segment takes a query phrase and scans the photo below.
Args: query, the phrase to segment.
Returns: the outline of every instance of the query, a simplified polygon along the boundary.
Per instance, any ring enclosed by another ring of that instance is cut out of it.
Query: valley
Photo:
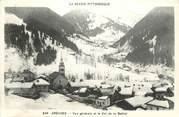
[[[64,78],[68,81],[68,87],[63,87],[60,85],[58,89],[49,88],[48,93],[49,93],[48,98],[44,100],[48,102],[49,108],[60,108],[54,106],[53,100],[61,97],[62,100],[68,100],[67,97],[76,97],[83,100],[84,95],[90,96],[93,92],[96,97],[94,98],[88,97],[94,103],[99,106],[102,106],[98,102],[100,99],[99,93],[96,94],[95,90],[102,90],[104,84],[104,89],[108,91],[112,88],[115,94],[109,95],[104,99],[105,94],[102,93],[101,97],[104,97],[100,100],[110,99],[110,105],[105,106],[103,109],[117,108],[122,109],[121,104],[125,101],[130,104],[130,99],[134,99],[139,96],[140,100],[146,100],[139,105],[139,107],[142,105],[141,109],[148,110],[148,104],[151,100],[164,101],[160,103],[168,102],[167,97],[173,97],[172,92],[174,89],[174,39],[173,12],[171,8],[155,8],[133,27],[129,26],[123,22],[113,20],[109,18],[86,11],[72,11],[62,16],[60,16],[56,13],[48,8],[35,8],[34,10],[31,8],[14,8],[8,7],[6,10],[6,17],[14,20],[6,20],[5,27],[5,71],[8,77],[5,77],[5,83],[8,91],[12,89],[7,87],[17,78],[12,75],[18,76],[27,70],[34,74],[34,79],[38,79],[42,78],[49,83],[52,88],[54,85],[58,85],[62,82],[55,84],[51,81],[50,77],[61,72],[60,65],[63,65]],[[165,88],[158,94],[162,97],[157,97],[158,91],[154,90],[160,88]],[[31,100],[29,103],[30,107],[34,107],[35,102]],[[159,27],[158,18],[165,24]],[[90,89],[91,92],[87,94],[82,91]],[[72,100],[80,106],[84,104]],[[55,94],[51,95],[52,90],[60,94]],[[44,107],[39,102],[38,108]],[[171,109],[171,107],[164,107],[164,109]],[[40,96],[37,101],[43,100]],[[138,104],[137,106],[131,109],[138,109]],[[67,109],[73,109],[73,105],[71,108],[67,106]],[[71,102],[65,101],[67,105]],[[36,16],[41,13],[40,17]],[[126,110],[130,109],[128,106]],[[33,81],[29,83],[35,83]],[[118,100],[123,100],[122,102]]]

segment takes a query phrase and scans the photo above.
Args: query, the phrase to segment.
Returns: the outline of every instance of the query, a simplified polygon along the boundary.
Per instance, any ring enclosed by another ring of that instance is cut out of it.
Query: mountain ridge
[[[113,44],[113,47],[121,49],[121,51],[126,51],[129,53],[126,58],[127,59],[131,61],[136,62],[147,64],[156,64],[160,63],[165,64],[168,66],[173,66],[174,64],[174,11],[172,7],[159,7],[155,8],[150,12],[142,19],[130,30],[129,30],[127,34],[123,36],[123,37]]]
[[[116,31],[120,31],[124,33],[126,33],[131,27],[123,23],[124,24],[119,24],[117,23],[113,20],[107,17],[96,14],[88,11],[89,10],[83,10],[77,9],[69,12],[64,15],[63,14],[64,19],[65,19],[69,22],[75,27],[76,27],[76,32],[86,34],[84,35],[91,36],[96,36],[96,35],[104,32],[104,29],[101,27],[107,26],[105,27],[110,27],[110,26],[114,27]],[[94,21],[96,20],[101,20],[99,21]],[[93,23],[97,23],[95,24],[93,26]]]
[[[14,47],[21,51],[26,57],[29,57],[34,55],[32,54],[37,54],[35,58],[36,61],[35,64],[49,64],[55,60],[56,56],[56,52],[55,47],[58,46],[63,45],[61,46],[69,48],[74,51],[78,52],[78,49],[76,45],[72,41],[68,40],[67,35],[73,33],[74,33],[74,29],[72,28],[71,24],[67,22],[61,17],[57,14],[49,9],[44,7],[6,7],[5,10],[7,14],[13,14],[17,16],[18,18],[22,19],[24,23],[21,24],[21,25],[9,23],[5,24],[5,42],[8,48],[9,47]]]

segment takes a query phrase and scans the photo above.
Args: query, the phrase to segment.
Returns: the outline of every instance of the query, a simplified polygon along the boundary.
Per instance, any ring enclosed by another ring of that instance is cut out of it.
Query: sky
[[[115,20],[118,17],[120,17],[124,22],[125,23],[131,26],[133,26],[148,13],[155,7],[160,6],[172,6],[177,4],[178,2],[178,0],[45,0],[45,3],[44,0],[23,0],[25,1],[19,0],[9,0],[9,2],[6,2],[6,5],[11,6],[30,6],[37,7],[41,6],[45,7],[49,7],[49,8],[57,13],[62,16],[72,10],[77,9],[84,9],[95,13],[103,16],[108,17]],[[70,6],[69,3],[78,3],[84,2],[86,3],[91,2],[89,3],[96,2],[110,2],[110,5],[108,6]]]
[[[108,17],[115,20],[116,19],[119,17],[125,23],[131,26],[132,26],[136,23],[148,13],[155,7],[155,5],[143,3],[139,2],[141,3],[134,2],[127,0],[123,1],[119,0],[120,1],[109,0],[105,0],[106,4],[108,2],[111,4],[108,6],[83,6],[85,5],[77,6],[70,6],[69,3],[75,3],[74,1],[74,0],[70,0],[73,2],[65,2],[65,3],[54,6],[54,5],[48,7],[51,9],[62,16],[63,15],[75,9],[79,9],[83,10],[84,9],[102,16]],[[83,3],[91,2],[94,0],[82,0],[84,1]],[[104,0],[98,0],[95,2],[104,2]],[[79,1],[80,4],[81,2],[80,0],[76,0],[75,1]],[[135,1],[137,0],[132,0]]]

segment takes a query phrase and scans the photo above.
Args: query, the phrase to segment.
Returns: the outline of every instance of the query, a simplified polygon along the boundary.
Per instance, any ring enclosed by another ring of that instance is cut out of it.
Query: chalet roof
[[[32,82],[36,85],[49,85],[49,84],[46,80],[42,79],[37,79]]]
[[[140,89],[134,88],[133,90],[135,93],[135,95],[144,95],[148,93],[149,95],[149,93],[153,93],[152,89],[149,87],[141,87]]]
[[[45,78],[43,77],[48,77],[46,75],[42,74],[41,74],[36,77],[40,78],[39,77]]]
[[[104,84],[100,85],[100,88],[113,88],[113,86],[107,84]]]
[[[74,93],[78,93],[79,91],[80,90],[76,90],[75,92],[74,90]]]
[[[23,76],[25,75],[26,76],[32,75],[35,76],[35,74],[29,70],[25,70],[21,73],[19,74]]]
[[[168,101],[164,101],[158,100],[154,99],[156,100],[153,100],[147,103],[149,105],[151,105],[159,107],[169,108],[169,104]]]
[[[97,99],[104,100],[108,98],[108,96],[107,96],[102,96]]]
[[[124,88],[125,87],[121,88],[121,91],[119,93],[122,95],[132,95],[133,89],[133,87],[128,87]]]
[[[89,98],[93,98],[94,99],[98,97],[99,96],[93,95],[95,94],[91,94],[87,97]]]
[[[125,101],[129,103],[130,105],[134,107],[138,107],[143,105],[148,102],[152,100],[154,98],[150,97],[138,96],[136,96],[134,97],[125,99]]]
[[[88,87],[88,85],[82,82],[70,82],[71,87]]]
[[[24,81],[24,77],[16,77],[11,80],[13,81],[17,81],[15,82]]]
[[[166,80],[163,80],[159,82],[152,85],[154,87],[158,87],[156,88],[161,87],[166,87],[164,86],[172,87],[172,83],[171,85],[170,81]]]
[[[140,107],[135,110],[137,110],[141,111],[146,109]]]
[[[166,87],[159,87],[153,90],[155,90],[155,92],[166,92],[168,88],[169,87],[164,86]]]
[[[79,93],[85,93],[87,90],[87,88],[80,88],[78,92]]]
[[[10,89],[21,88],[32,88],[33,84],[33,82],[27,82],[23,83],[19,82],[11,82],[13,83],[9,83],[5,85],[5,87]]]
[[[107,96],[114,95],[115,90],[112,88],[100,88],[100,90],[103,96]]]

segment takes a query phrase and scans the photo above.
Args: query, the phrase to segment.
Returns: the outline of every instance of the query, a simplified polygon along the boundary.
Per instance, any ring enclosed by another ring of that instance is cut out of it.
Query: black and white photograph
[[[52,110],[56,109],[74,111],[82,111],[81,109],[89,111],[136,111],[140,110],[147,111],[154,111],[175,110],[175,104],[175,32],[175,10],[173,6],[135,6],[127,7],[121,4],[119,6],[108,9],[113,4],[109,2],[98,3],[90,2],[91,3],[83,2],[78,3],[74,2],[68,3],[68,8],[48,6],[8,6],[4,7],[4,83],[4,99],[5,109],[25,109],[38,110],[45,109]]]

